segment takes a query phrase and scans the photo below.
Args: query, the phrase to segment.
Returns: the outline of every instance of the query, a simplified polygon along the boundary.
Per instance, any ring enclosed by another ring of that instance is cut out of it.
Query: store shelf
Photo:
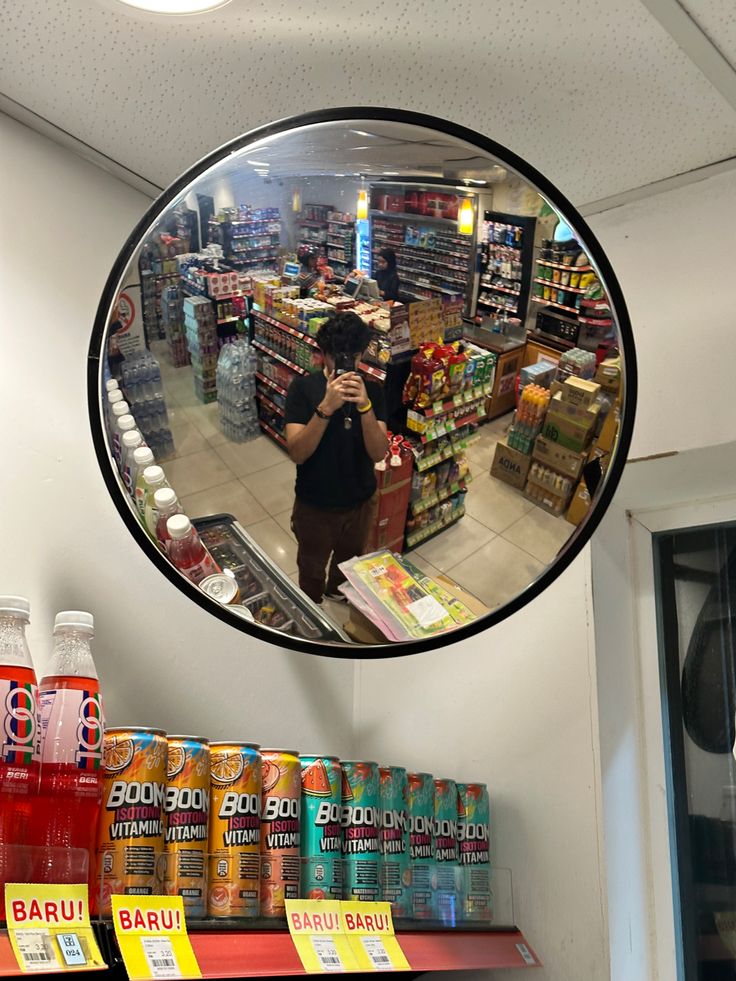
[[[433,403],[425,409],[417,409],[411,410],[419,413],[428,419],[440,416],[485,397],[488,393],[484,390],[482,386],[475,386],[474,388],[450,399],[440,402]]]
[[[423,542],[428,540],[463,517],[466,509],[462,508],[454,512],[450,520],[440,521],[434,522],[430,525],[408,535],[406,541],[406,545],[407,549],[411,549]]]
[[[200,296],[213,302],[232,299],[237,297],[241,297],[248,294],[242,291],[235,292],[227,294],[221,294],[217,296],[211,296],[191,282],[182,278],[181,285],[184,289],[189,290],[194,295]]]
[[[388,212],[377,210],[371,210],[369,214],[373,217],[406,222],[411,222],[419,224],[431,224],[443,228],[452,229],[457,232],[458,224],[457,220],[452,219],[438,218],[422,215],[403,212]],[[462,241],[459,235],[454,236],[458,241]],[[466,239],[470,241],[470,235]]]
[[[399,273],[406,272],[413,272],[423,276],[431,276],[446,283],[457,283],[461,285],[467,285],[462,281],[455,278],[445,276],[441,274],[426,270],[422,270],[415,267],[411,267],[397,264],[397,269]]]
[[[424,445],[433,442],[437,439],[450,434],[467,425],[478,423],[481,419],[485,417],[485,411],[481,412],[476,412],[466,417],[445,424],[442,431],[438,431],[433,432],[429,435],[423,433],[419,438]]]
[[[216,320],[218,325],[222,325],[227,323],[236,322],[243,318],[236,316],[224,318]]]
[[[555,301],[546,300],[541,297],[531,296],[531,301],[551,306],[577,315],[579,311],[577,308],[572,307],[561,304]]]
[[[402,275],[400,278],[401,283],[407,282],[425,289],[451,296],[460,296],[464,295],[464,290],[450,290],[434,285],[433,284],[412,279]]]
[[[587,290],[574,287],[566,286],[560,283],[556,283],[542,278],[534,278],[533,282],[541,284],[545,286],[566,292],[580,294],[584,294]]]
[[[365,374],[381,382],[385,381],[386,375],[386,371],[377,367],[360,362],[358,366],[359,370]]]
[[[254,374],[255,378],[285,397],[288,391],[261,373],[257,371]]]
[[[295,364],[288,359],[267,347],[265,344],[257,340],[253,340],[252,345],[259,350],[271,357],[279,361],[298,374],[306,375],[310,374],[309,370]]]
[[[548,267],[571,271],[582,272],[593,271],[591,266],[588,265],[584,266],[579,266],[572,264],[564,264],[556,263],[546,260],[536,259],[535,262]]]
[[[468,474],[465,478],[455,482],[449,486],[444,488],[440,491],[436,491],[410,504],[411,511],[415,515],[419,514],[431,507],[450,497],[461,490],[465,490],[472,477]]]
[[[430,255],[436,255],[439,250],[444,257],[448,255],[467,260],[469,257],[469,251],[465,253],[447,250],[428,249],[418,246],[407,246],[406,241],[396,242],[374,233],[373,241],[393,248],[396,250],[400,250],[404,248],[410,248],[415,251],[424,252]],[[451,265],[450,268],[460,268]]]
[[[264,404],[278,415],[285,416],[285,412],[283,408],[277,405],[263,394],[259,392],[256,392],[256,399],[264,403]]]
[[[259,418],[258,422],[261,429],[265,432],[278,444],[285,449],[287,444],[285,438],[261,419]]]
[[[481,286],[487,288],[485,289],[494,290],[507,293],[517,297],[521,296],[520,295],[520,290],[513,290],[509,288],[498,285],[495,285],[482,279],[480,280]]]
[[[333,224],[345,226],[350,227],[354,226],[355,222],[353,221],[346,221],[335,219],[328,218],[328,224]]]
[[[318,349],[319,347],[315,339],[309,335],[302,332],[257,310],[253,310],[252,315],[266,323],[291,335],[307,344],[313,348]]]
[[[517,312],[518,308],[518,304],[514,305],[503,304],[490,302],[479,298],[476,304],[495,309],[506,310],[510,312]]]
[[[467,448],[479,439],[479,434],[474,434],[472,437],[466,438],[456,442],[449,447],[442,451],[437,451],[422,457],[415,461],[415,467],[418,472],[423,472],[454,456],[464,452]]]
[[[300,226],[306,226],[310,227],[323,228],[328,225],[328,221],[326,220],[323,221],[311,219],[299,219],[297,223]]]
[[[269,218],[265,219],[234,219],[229,223],[233,225],[240,225],[247,224],[245,225],[264,224],[280,222],[280,218]],[[219,224],[225,224],[224,223],[217,223]]]

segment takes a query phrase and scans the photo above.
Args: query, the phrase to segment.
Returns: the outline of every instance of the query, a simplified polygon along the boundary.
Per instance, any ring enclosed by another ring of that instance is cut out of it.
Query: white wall
[[[205,615],[159,575],[130,537],[108,496],[94,456],[86,410],[86,355],[97,304],[114,258],[149,202],[140,194],[7,117],[0,115],[0,185],[7,190],[2,214],[0,292],[2,296],[0,414],[3,435],[0,474],[3,563],[0,592],[26,594],[32,602],[31,649],[40,668],[48,655],[54,612],[66,608],[90,609],[96,616],[96,658],[111,724],[142,724],[222,738],[229,737],[350,754],[353,664],[291,653],[254,641]]]

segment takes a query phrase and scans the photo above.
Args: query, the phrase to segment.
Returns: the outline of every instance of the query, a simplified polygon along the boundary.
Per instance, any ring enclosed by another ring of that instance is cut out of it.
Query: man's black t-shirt
[[[332,415],[316,451],[302,464],[297,465],[296,498],[316,508],[330,509],[353,508],[369,499],[376,490],[374,463],[368,456],[363,439],[361,418],[355,403],[348,403]],[[323,372],[316,372],[309,375],[295,378],[288,389],[285,412],[285,422],[306,425],[312,417],[316,408],[324,398],[327,382]],[[376,382],[366,381],[366,389],[377,419],[385,421],[383,390]],[[349,411],[352,424],[349,430],[345,428],[345,415]]]

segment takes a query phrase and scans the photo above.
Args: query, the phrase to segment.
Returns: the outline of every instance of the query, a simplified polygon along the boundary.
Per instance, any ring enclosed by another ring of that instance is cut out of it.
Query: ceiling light
[[[358,194],[356,213],[356,219],[363,220],[368,218],[368,205],[367,190],[361,189]]]
[[[461,204],[458,213],[458,230],[461,235],[469,235],[473,233],[474,217],[474,213],[472,201],[466,197]]]
[[[231,0],[119,0],[119,2],[138,9],[160,14],[178,15],[195,14],[213,10],[228,4]]]

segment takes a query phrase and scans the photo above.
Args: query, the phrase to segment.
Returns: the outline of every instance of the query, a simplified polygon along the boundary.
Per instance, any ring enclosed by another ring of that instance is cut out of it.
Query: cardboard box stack
[[[193,373],[195,394],[199,400],[205,403],[215,401],[217,396],[216,383],[216,371],[218,356],[218,338],[212,303],[203,297],[185,297],[183,301],[184,323],[188,349],[190,354]]]
[[[411,492],[412,464],[412,455],[407,451],[401,453],[401,462],[399,466],[388,465],[382,470],[376,469],[378,504],[376,519],[370,535],[366,552],[370,552],[384,547],[397,552],[403,551],[403,545],[409,500]]]

